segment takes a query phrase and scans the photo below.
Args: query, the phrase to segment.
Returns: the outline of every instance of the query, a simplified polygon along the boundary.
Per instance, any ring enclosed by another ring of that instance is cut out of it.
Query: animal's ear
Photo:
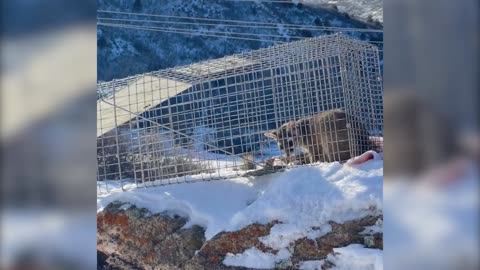
[[[289,131],[290,131],[293,136],[295,136],[299,133],[298,130],[300,126],[300,121],[292,121],[294,120],[287,122],[287,127]]]
[[[265,136],[276,140],[278,139],[278,137],[275,131],[273,132],[268,132],[264,133]]]
[[[296,121],[291,120],[291,122],[290,120],[287,124],[287,128],[292,129],[293,129],[297,128],[298,124]]]

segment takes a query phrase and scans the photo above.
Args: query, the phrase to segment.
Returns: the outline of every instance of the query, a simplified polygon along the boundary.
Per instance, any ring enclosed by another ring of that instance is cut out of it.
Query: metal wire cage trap
[[[383,135],[383,94],[378,48],[369,43],[352,39],[340,34],[335,34],[288,43],[208,61],[138,75],[124,79],[97,83],[97,183],[103,192],[117,185],[123,188],[159,185],[227,178],[237,176],[269,166],[268,159],[284,155],[279,143],[265,136],[265,132],[277,129],[289,121],[301,121],[330,110],[340,110],[344,113],[347,126],[349,157],[373,146],[354,139],[367,133],[371,136]],[[333,160],[343,161],[340,155]],[[331,139],[330,144],[338,143]],[[334,130],[330,135],[339,133]],[[294,151],[301,153],[301,148]]]

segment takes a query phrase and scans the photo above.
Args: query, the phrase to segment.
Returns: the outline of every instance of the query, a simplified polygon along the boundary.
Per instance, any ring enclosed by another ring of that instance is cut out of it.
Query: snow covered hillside
[[[224,232],[236,232],[257,224],[272,224],[268,234],[255,238],[259,245],[265,248],[263,251],[254,246],[240,252],[225,254],[222,263],[232,267],[248,267],[258,269],[271,269],[290,260],[298,252],[293,250],[293,245],[302,239],[306,241],[313,241],[331,233],[334,229],[332,224],[341,224],[370,216],[377,217],[382,215],[383,160],[371,160],[362,164],[351,166],[338,163],[322,163],[310,166],[289,169],[284,172],[252,178],[244,178],[136,189],[124,192],[113,191],[105,195],[99,195],[97,202],[98,215],[113,202],[121,202],[121,209],[128,209],[132,206],[148,209],[151,214],[167,212],[171,215],[178,215],[189,220],[182,228],[186,229],[198,225],[205,229],[204,235],[207,242],[216,240]],[[342,255],[320,260],[302,260],[300,269],[316,269],[328,261],[346,269],[381,269],[382,261],[382,251],[377,249],[368,249],[360,245],[344,245],[335,250]],[[374,225],[363,228],[365,232],[377,233],[382,231],[380,219]]]
[[[383,26],[365,22],[362,18],[371,11],[376,19],[381,7],[375,0],[371,3],[363,0],[358,4],[353,0],[344,5],[338,3],[338,11],[330,7],[308,4],[300,4],[254,1],[195,0],[191,1],[177,0],[114,0],[97,0],[97,6],[100,11],[132,12],[136,14],[123,15],[98,12],[98,21],[118,24],[139,25],[145,27],[156,27],[169,28],[169,32],[151,31],[99,25],[97,31],[97,58],[98,80],[108,81],[114,78],[122,78],[132,75],[217,58],[236,53],[263,48],[282,42],[294,41],[304,37],[310,37],[331,34],[332,31],[323,29],[319,30],[311,27],[371,28],[378,29]],[[363,40],[374,41],[383,41],[383,33],[349,31],[344,34]],[[177,18],[142,16],[138,14],[155,14],[165,16],[178,16]],[[287,24],[311,26],[308,28],[286,28]],[[227,20],[244,21],[243,25],[233,24]],[[231,38],[233,36],[239,37],[238,33],[248,35],[239,35],[248,40]],[[359,16],[350,16],[348,12],[360,12]],[[215,20],[204,21],[198,18],[207,18]],[[185,34],[185,31],[192,31],[197,34]],[[270,24],[263,27],[257,23]],[[215,32],[216,37],[207,35]],[[180,28],[184,33],[177,33]]]
[[[336,5],[340,12],[345,12],[353,16],[361,19],[366,21],[370,18],[377,21],[383,22],[383,0],[304,0],[304,4]]]

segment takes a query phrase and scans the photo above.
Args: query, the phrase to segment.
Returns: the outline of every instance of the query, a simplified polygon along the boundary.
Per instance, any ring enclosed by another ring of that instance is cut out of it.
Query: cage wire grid
[[[287,43],[266,48],[184,66],[176,67],[97,84],[97,191],[102,193],[114,188],[124,189],[220,179],[245,175],[256,171],[276,168],[275,162],[280,161],[289,166],[297,166],[322,161],[342,161],[373,148],[368,136],[381,136],[383,131],[383,94],[378,48],[369,43],[351,39],[341,34],[336,34]],[[264,135],[273,131],[277,135],[275,139]]]

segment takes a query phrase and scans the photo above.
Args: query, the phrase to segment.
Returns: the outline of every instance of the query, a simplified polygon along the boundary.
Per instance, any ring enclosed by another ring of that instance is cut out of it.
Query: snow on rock
[[[298,237],[303,237],[310,227],[324,224],[328,221],[342,222],[366,216],[373,209],[382,210],[382,181],[383,161],[375,160],[354,167],[349,167],[336,163],[323,163],[313,166],[290,169],[285,172],[259,177],[254,179],[240,178],[228,180],[205,182],[136,189],[124,192],[114,192],[97,198],[97,210],[101,211],[105,206],[114,201],[119,201],[132,204],[140,208],[146,208],[153,213],[168,211],[190,218],[189,225],[197,224],[206,228],[205,236],[208,240],[221,231],[234,231],[254,223],[265,224],[276,219],[285,224],[282,230],[287,230],[286,234],[293,240]]]
[[[361,233],[364,234],[369,234],[382,233],[383,231],[383,221],[382,219],[378,219],[375,224],[375,225],[365,227],[365,230]]]
[[[251,178],[240,178],[134,189],[123,192],[119,191],[101,195],[97,198],[97,215],[108,221],[111,215],[116,213],[109,210],[113,202],[118,206],[117,217],[133,219],[136,215],[128,214],[136,209],[144,209],[140,213],[147,213],[145,219],[169,219],[164,215],[181,216],[185,222],[180,226],[186,231],[194,225],[200,225],[205,231],[205,241],[202,247],[188,264],[193,269],[204,266],[219,267],[222,263],[229,266],[262,269],[296,265],[305,269],[314,269],[320,262],[304,262],[304,261],[325,259],[334,247],[346,246],[352,243],[363,243],[367,246],[381,248],[382,238],[381,218],[382,214],[383,160],[373,159],[353,166],[336,163],[318,163],[313,165],[287,169],[283,172]],[[367,256],[359,259],[361,267],[375,265],[379,259],[366,251],[351,250],[352,248],[342,251],[346,254],[331,260],[339,260],[339,266],[346,264],[342,258]]]
[[[379,160],[372,160],[354,167],[344,166],[338,163],[322,163],[312,166],[289,169],[285,172],[250,179],[242,178],[137,189],[124,192],[115,192],[97,197],[97,210],[100,211],[111,202],[118,201],[129,203],[156,213],[168,211],[189,218],[189,223],[185,226],[196,224],[206,228],[205,236],[208,240],[221,231],[234,231],[254,223],[264,224],[276,220],[284,224],[274,228],[273,233],[281,234],[286,240],[276,243],[267,238],[263,239],[273,247],[285,246],[287,242],[307,236],[311,227],[321,225],[333,220],[338,223],[363,217],[371,213],[371,209],[382,210],[382,184],[383,162]]]
[[[286,248],[294,241],[306,237],[310,239],[314,239],[320,237],[325,234],[331,232],[331,227],[328,223],[320,227],[320,230],[313,230],[310,228],[301,228],[292,224],[275,224],[271,229],[269,235],[264,237],[260,237],[260,241],[267,246],[277,250],[279,249]]]
[[[362,270],[383,270],[383,251],[377,249],[373,249],[365,248],[361,245],[357,244],[352,244],[348,246],[341,248],[334,248],[334,253],[339,253],[335,255],[329,254],[327,260],[335,265],[332,269],[337,270],[349,270],[353,269]]]
[[[251,248],[246,250],[240,254],[236,254],[228,253],[226,257],[223,262],[226,266],[236,266],[252,268],[259,269],[273,269],[277,263],[287,259],[291,256],[290,252],[286,249],[282,249],[276,254],[266,253],[259,250],[255,248]]]
[[[227,227],[229,221],[234,214],[240,211],[257,198],[257,193],[263,183],[254,183],[250,180],[245,178],[239,178],[226,181],[218,181],[204,182],[137,189],[121,192],[116,192],[102,196],[97,198],[97,210],[100,211],[111,202],[118,201],[129,203],[139,208],[145,208],[154,213],[158,213],[167,211],[190,219],[186,227],[196,224],[206,228],[205,237],[209,239]]]

